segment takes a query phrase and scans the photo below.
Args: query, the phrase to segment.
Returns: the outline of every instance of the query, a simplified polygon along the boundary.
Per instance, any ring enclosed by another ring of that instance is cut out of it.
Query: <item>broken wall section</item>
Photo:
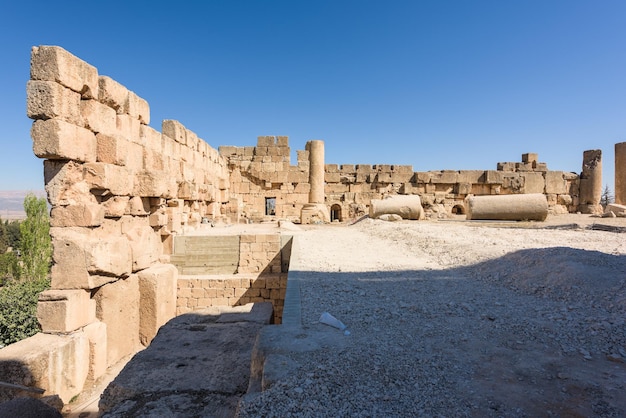
[[[173,236],[201,222],[203,217],[214,219],[222,217],[222,209],[229,198],[228,166],[217,151],[177,121],[164,120],[161,132],[149,127],[150,113],[148,102],[113,79],[99,74],[96,68],[57,46],[33,47],[31,58],[31,78],[27,86],[27,115],[34,120],[31,132],[34,155],[44,159],[45,188],[51,208],[51,233],[53,244],[52,290],[42,293],[39,304],[39,317],[44,333],[74,336],[68,340],[87,341],[88,352],[79,358],[68,358],[62,369],[85,360],[90,364],[80,376],[60,388],[45,380],[55,372],[42,371],[33,384],[61,394],[64,401],[81,391],[87,377],[97,379],[106,368],[148,344],[160,326],[176,314],[176,268],[168,263]]]
[[[309,151],[297,151],[297,165],[291,166],[290,161],[290,150],[287,136],[259,136],[256,147],[219,146],[219,153],[228,160],[228,165],[231,171],[230,182],[230,190],[235,197],[230,207],[230,217],[242,222],[249,221],[257,222],[272,216],[299,222],[302,207],[309,203],[310,184],[309,179],[310,160]]]
[[[406,195],[415,194],[419,195],[427,214],[431,216],[447,216],[453,213],[466,213],[465,198],[470,195],[498,195],[540,193],[546,195],[550,213],[560,213],[575,212],[579,206],[579,176],[575,173],[548,170],[546,163],[538,162],[537,153],[522,154],[522,162],[512,162],[498,163],[497,170],[448,170],[421,172],[414,172],[412,166],[400,165],[346,165],[326,164],[325,169],[325,181],[326,205],[331,209],[331,217],[339,220],[359,217],[367,213],[371,200],[398,194]]]

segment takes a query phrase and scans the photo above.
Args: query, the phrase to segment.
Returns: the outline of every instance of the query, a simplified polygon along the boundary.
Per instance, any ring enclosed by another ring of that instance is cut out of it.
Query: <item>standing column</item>
[[[325,194],[324,190],[325,176],[324,149],[324,142],[320,140],[313,140],[306,143],[306,149],[309,153],[309,183],[310,187],[309,196],[309,203],[302,208],[301,217],[301,223],[304,224],[330,222],[330,218],[329,211],[325,204]]]
[[[626,205],[626,142],[625,142],[615,144],[615,168],[614,166],[615,174],[615,204]]]
[[[324,176],[325,172],[324,155],[324,142],[320,140],[312,140],[307,143],[307,149],[309,152],[309,180],[310,184],[309,201],[310,204],[317,204],[324,203]]]
[[[600,203],[602,192],[602,173],[601,150],[589,150],[583,152],[583,161],[582,172],[580,176],[579,197],[579,211],[588,214],[601,214],[603,210]]]

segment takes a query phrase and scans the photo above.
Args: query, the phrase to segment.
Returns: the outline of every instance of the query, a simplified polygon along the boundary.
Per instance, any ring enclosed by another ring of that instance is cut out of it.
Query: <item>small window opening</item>
[[[276,198],[266,198],[265,201],[265,214],[268,216],[272,216],[276,215]]]

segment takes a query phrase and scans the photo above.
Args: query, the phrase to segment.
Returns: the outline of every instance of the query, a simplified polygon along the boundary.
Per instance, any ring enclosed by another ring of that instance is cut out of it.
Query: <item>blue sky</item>
[[[603,149],[604,183],[613,187],[614,143],[626,141],[626,4],[623,0],[397,1],[187,1],[163,3],[151,1],[84,1],[34,2],[5,2],[0,12],[0,127],[0,190],[43,189],[43,163],[31,153],[30,122],[25,113],[25,88],[29,75],[30,48],[35,45],[59,45],[98,68],[100,74],[112,77],[151,103],[151,125],[159,130],[162,119],[177,119],[217,149],[219,145],[254,146],[258,135],[289,135],[291,150],[302,149],[308,139],[325,139],[327,164],[411,164],[416,171],[448,169],[494,169],[498,161],[520,161],[521,153],[536,152],[549,169],[580,172],[583,150]]]

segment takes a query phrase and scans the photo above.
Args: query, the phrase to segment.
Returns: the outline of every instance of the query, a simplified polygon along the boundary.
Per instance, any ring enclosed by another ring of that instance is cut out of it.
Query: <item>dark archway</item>
[[[342,210],[340,205],[339,204],[335,204],[331,206],[330,214],[330,218],[331,222],[336,221],[341,222],[342,220]]]
[[[464,206],[459,204],[460,205],[455,205],[452,209],[452,214],[457,214],[461,215],[465,214],[465,210]]]

